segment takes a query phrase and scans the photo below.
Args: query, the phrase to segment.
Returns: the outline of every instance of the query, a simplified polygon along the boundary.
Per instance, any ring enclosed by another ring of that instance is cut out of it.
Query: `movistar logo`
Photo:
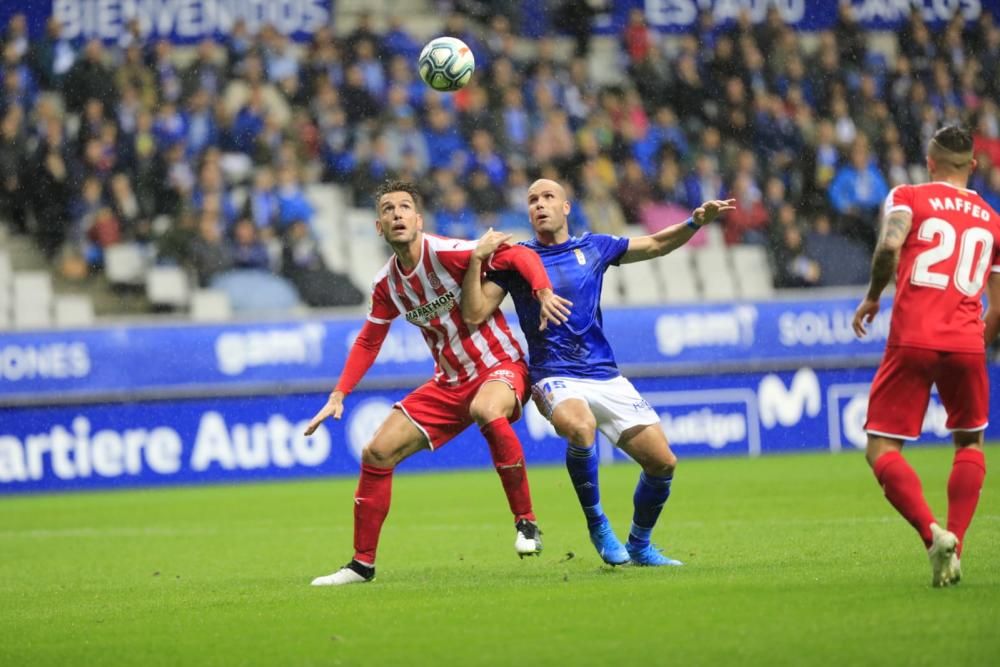
[[[418,306],[406,313],[406,321],[413,323],[426,323],[436,318],[452,309],[455,305],[456,299],[454,291],[450,291],[427,303]]]

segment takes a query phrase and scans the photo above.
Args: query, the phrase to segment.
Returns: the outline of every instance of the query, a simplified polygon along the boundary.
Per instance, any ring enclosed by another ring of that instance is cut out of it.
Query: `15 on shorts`
[[[502,382],[514,391],[517,403],[512,423],[520,417],[522,403],[527,394],[528,370],[524,361],[500,363],[472,380],[456,386],[440,385],[431,380],[418,387],[394,406],[402,411],[426,436],[432,450],[443,445],[465,430],[473,421],[470,412],[471,403],[482,386],[489,382]]]
[[[659,424],[660,418],[627,378],[619,376],[608,380],[598,380],[557,377],[545,378],[532,386],[532,395],[539,410],[547,419],[551,419],[552,411],[562,402],[568,399],[578,399],[587,403],[596,420],[598,428],[612,443],[617,445],[623,432],[635,426]]]
[[[947,412],[946,427],[952,431],[977,431],[985,429],[988,424],[989,389],[984,352],[950,352],[904,346],[888,346],[871,387],[865,430],[871,434],[906,440],[914,440],[919,437],[928,405],[932,385],[936,384],[940,398]]]

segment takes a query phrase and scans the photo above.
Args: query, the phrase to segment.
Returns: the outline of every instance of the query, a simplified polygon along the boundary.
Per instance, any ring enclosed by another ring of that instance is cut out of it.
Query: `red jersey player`
[[[423,234],[418,192],[413,184],[390,180],[376,191],[377,231],[393,249],[394,255],[374,279],[370,310],[366,322],[351,349],[335,390],[307,427],[308,436],[328,417],[341,418],[344,399],[373,363],[395,317],[401,315],[420,328],[436,362],[435,376],[398,403],[363,450],[360,478],[354,500],[354,559],[333,574],[316,578],[311,585],[319,586],[361,583],[374,579],[376,549],[381,527],[389,511],[392,475],[395,465],[420,450],[441,447],[475,421],[489,444],[491,455],[515,519],[516,534],[515,549],[521,557],[541,552],[541,542],[532,507],[522,448],[509,422],[517,417],[528,388],[525,356],[501,313],[478,326],[465,325],[459,307],[462,281],[476,243]],[[554,295],[540,258],[527,248],[505,247],[491,257],[492,266],[518,271],[536,292],[545,321],[562,324],[566,319],[568,302]]]
[[[853,328],[860,337],[879,309],[879,298],[895,271],[897,288],[886,350],[871,387],[867,421],[867,459],[889,502],[915,527],[927,548],[932,568],[932,584],[937,587],[958,583],[961,577],[960,557],[965,535],[976,508],[985,473],[983,434],[988,422],[988,386],[984,345],[996,336],[1000,319],[1000,218],[977,193],[965,188],[975,164],[970,133],[958,127],[947,127],[937,131],[930,143],[926,160],[932,182],[917,186],[901,185],[892,190],[887,198],[880,238],[873,257],[871,282],[867,294],[854,315]],[[948,498],[947,530],[939,526],[924,497],[919,477],[900,454],[905,441],[918,438],[928,404],[931,385],[935,383],[948,416],[946,426],[952,431],[956,452],[947,488]],[[989,305],[984,326],[981,297],[988,280]]]

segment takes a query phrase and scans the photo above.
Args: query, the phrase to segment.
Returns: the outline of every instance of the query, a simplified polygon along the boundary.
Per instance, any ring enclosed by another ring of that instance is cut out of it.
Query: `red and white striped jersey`
[[[406,320],[420,328],[435,360],[435,381],[441,384],[454,385],[466,382],[502,362],[520,360],[525,356],[503,315],[498,309],[477,327],[470,327],[463,321],[460,308],[461,286],[472,252],[478,242],[446,238],[424,233],[420,259],[411,273],[405,273],[394,255],[374,278],[368,320],[376,324],[387,324],[399,315],[405,315]],[[491,260],[491,266],[504,263],[501,259],[503,255],[521,249],[506,247],[497,251]]]

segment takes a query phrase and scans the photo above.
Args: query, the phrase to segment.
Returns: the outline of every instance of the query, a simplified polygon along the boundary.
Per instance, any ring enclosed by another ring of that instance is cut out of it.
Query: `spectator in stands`
[[[23,233],[27,231],[27,224],[25,200],[23,193],[24,186],[23,179],[25,172],[26,143],[22,127],[23,111],[17,106],[8,109],[0,121],[0,217],[11,221],[14,230]]]
[[[451,114],[443,108],[436,108],[430,112],[425,137],[429,152],[429,165],[431,169],[449,168],[458,173],[464,171],[468,155],[467,145],[454,125]]]
[[[284,238],[282,258],[282,273],[293,283],[304,302],[313,307],[350,306],[362,304],[365,296],[350,280],[347,276],[330,270],[326,265],[319,250],[319,246],[306,222],[299,220],[291,223]]]
[[[233,268],[266,271],[271,271],[271,262],[266,245],[260,239],[257,228],[253,221],[248,218],[241,218],[233,225],[231,251]]]
[[[850,146],[850,161],[839,169],[830,185],[829,192],[831,204],[840,217],[840,228],[845,236],[862,241],[870,250],[874,245],[876,236],[875,229],[879,209],[888,194],[888,187],[876,164],[871,157],[866,139],[858,139]]]
[[[619,183],[617,193],[618,199],[621,204],[626,220],[631,223],[637,223],[640,219],[640,209],[653,198],[652,188],[646,179],[640,164],[636,159],[630,158],[625,162],[623,176]]]
[[[748,173],[741,173],[734,181],[729,197],[736,200],[735,210],[729,212],[723,222],[723,232],[726,245],[741,243],[765,243],[765,231],[770,217],[761,198],[761,192],[753,185],[751,177]]]
[[[29,170],[32,175],[28,194],[31,198],[36,221],[37,240],[47,259],[53,260],[66,238],[69,227],[70,216],[69,211],[71,201],[75,194],[72,187],[71,174],[72,157],[70,148],[64,137],[64,131],[60,121],[53,119],[46,124],[45,133],[29,162]]]
[[[857,285],[866,282],[870,273],[870,255],[860,243],[843,237],[835,233],[829,215],[821,214],[814,219],[812,228],[806,235],[805,245],[808,255],[819,265],[820,285],[825,286]]]
[[[398,14],[390,14],[388,30],[382,38],[380,46],[385,56],[391,57],[396,56],[401,56],[408,62],[414,61],[421,51],[421,47],[405,27],[403,17]]]
[[[62,36],[62,23],[60,19],[54,16],[46,20],[45,33],[43,37],[31,44],[28,56],[28,60],[42,90],[51,90],[60,88],[65,77],[72,67],[76,57],[76,52],[70,41]]]
[[[296,167],[292,165],[285,165],[278,171],[278,183],[276,192],[278,203],[278,227],[283,230],[294,221],[301,220],[311,224],[314,211],[313,207],[309,202],[301,185]]]
[[[474,210],[468,205],[466,193],[462,188],[456,186],[448,189],[444,194],[443,203],[436,214],[436,233],[449,237],[467,239],[477,239],[481,233],[478,219]]]
[[[497,215],[506,208],[503,193],[492,180],[485,170],[477,167],[472,171],[467,189],[469,205],[478,217],[485,219]]]
[[[635,67],[647,59],[649,52],[653,49],[651,35],[645,21],[645,14],[641,8],[632,8],[629,13],[627,26],[623,34],[623,45],[631,67]]]
[[[216,214],[210,211],[205,211],[200,214],[197,234],[191,242],[188,249],[190,254],[187,259],[196,273],[199,284],[203,287],[207,287],[215,275],[225,272],[232,268],[234,263],[232,249],[223,237],[221,222]]]
[[[110,203],[113,214],[120,224],[122,236],[128,239],[140,242],[146,242],[151,241],[152,233],[149,217],[149,212],[142,208],[140,201],[133,191],[131,183],[127,174],[120,172],[113,175],[110,182]]]
[[[775,259],[776,268],[775,277],[775,286],[781,288],[814,286],[819,284],[821,276],[820,265],[806,251],[801,232],[797,225],[791,225],[784,228],[783,242],[778,248]]]
[[[614,196],[611,187],[600,177],[593,163],[585,163],[582,168],[582,179],[585,195],[581,203],[585,219],[589,222],[590,231],[600,234],[609,234],[621,236],[627,236],[627,223],[623,210]]]

